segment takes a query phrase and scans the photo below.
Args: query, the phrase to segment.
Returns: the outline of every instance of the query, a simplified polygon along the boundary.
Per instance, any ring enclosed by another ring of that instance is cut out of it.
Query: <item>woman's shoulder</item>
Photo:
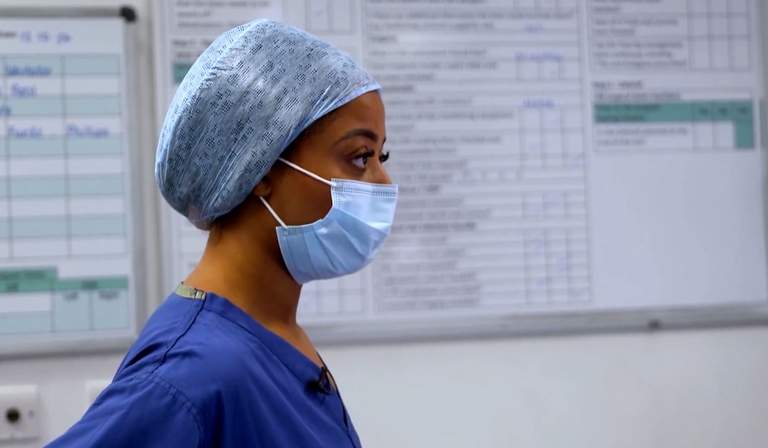
[[[239,326],[217,314],[206,310],[202,300],[194,300],[171,295],[164,302],[151,316],[138,339],[126,356],[115,377],[115,383],[131,383],[144,384],[168,395],[180,406],[189,410],[201,423],[201,427],[214,427],[224,408],[249,409],[262,409],[259,404],[274,386],[274,376],[267,373],[271,368],[267,365],[275,360],[270,357],[267,349]]]
[[[138,338],[125,357],[116,376],[137,376],[148,373],[164,378],[183,390],[189,385],[193,388],[202,381],[214,381],[221,384],[230,384],[241,381],[243,370],[259,373],[261,362],[265,360],[264,348],[254,336],[220,315],[205,310],[204,301],[191,299],[171,294],[151,316]]]

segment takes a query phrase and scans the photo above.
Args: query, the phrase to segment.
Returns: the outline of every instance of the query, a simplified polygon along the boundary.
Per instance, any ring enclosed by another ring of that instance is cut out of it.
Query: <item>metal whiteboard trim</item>
[[[0,17],[5,18],[99,18],[121,17],[127,22],[136,22],[137,16],[134,8],[129,6],[122,6],[117,8],[95,7],[55,7],[51,8],[37,7],[0,7]]]
[[[137,190],[130,192],[132,237],[131,245],[133,253],[132,265],[133,275],[130,284],[134,296],[132,314],[129,318],[129,329],[124,332],[116,332],[115,336],[89,336],[58,340],[49,339],[53,333],[38,333],[3,335],[0,339],[0,361],[10,359],[52,355],[107,353],[115,354],[128,349],[136,340],[140,331],[140,325],[144,323],[148,317],[147,303],[141,299],[146,297],[145,274],[142,268],[146,265],[141,257],[146,255],[141,241],[146,231],[143,221],[141,185],[135,183],[132,178],[130,187]],[[136,57],[138,50],[138,30],[133,26],[136,22],[136,13],[131,7],[109,8],[98,8],[78,7],[70,8],[13,7],[0,9],[0,19],[9,18],[37,19],[56,18],[102,18],[121,17],[125,18],[123,55],[125,71],[125,98],[134,98],[138,88],[138,72],[129,57]],[[135,146],[135,137],[131,134],[138,122],[138,113],[133,102],[128,101],[126,105],[127,114],[125,123],[129,132],[127,136],[129,144],[129,174],[140,168],[138,151]],[[10,340],[10,344],[6,344],[4,340]],[[21,341],[14,340],[20,338],[26,339]]]
[[[170,78],[174,75],[170,69],[170,59],[166,48],[168,25],[168,10],[170,6],[166,0],[157,0],[152,2],[152,9],[153,19],[152,24],[153,66],[153,82],[155,86],[154,104],[156,119],[152,126],[156,137],[160,134],[164,119],[168,111],[168,92],[167,88]],[[161,199],[158,206],[160,241],[159,247],[161,248],[160,261],[161,279],[160,283],[161,291],[158,291],[158,297],[164,300],[173,290],[177,284],[173,279],[177,278],[174,260],[180,252],[177,246],[179,244],[176,225],[177,213],[169,206],[165,200]]]
[[[764,326],[768,323],[768,304],[737,306],[685,307],[670,309],[608,311],[597,312],[585,310],[544,315],[511,315],[495,318],[484,316],[465,318],[461,317],[446,319],[436,324],[434,319],[424,319],[405,322],[376,322],[349,324],[307,324],[304,328],[311,339],[319,346],[343,346],[367,344],[419,343],[518,337],[547,337],[586,336],[612,333],[637,334],[678,330],[693,330]]]
[[[13,344],[12,348],[0,344],[0,362],[12,360],[57,356],[85,355],[104,354],[120,355],[130,347],[136,340],[136,336],[126,335],[108,338],[94,339],[89,337],[75,338],[64,341],[41,340],[37,341],[22,341]]]
[[[132,239],[129,243],[132,248],[132,268],[133,276],[131,284],[134,297],[132,323],[131,321],[132,334],[131,343],[135,341],[149,316],[147,298],[150,290],[148,286],[148,274],[144,269],[149,265],[146,261],[149,256],[149,248],[142,242],[147,241],[147,234],[150,230],[145,225],[145,187],[141,173],[143,169],[143,160],[139,135],[142,134],[139,117],[138,102],[129,100],[136,97],[141,90],[138,67],[139,55],[139,29],[135,26],[129,26],[136,22],[128,20],[124,28],[124,49],[125,91],[122,96],[125,98],[126,114],[125,122],[127,129],[134,131],[127,133],[128,146],[130,190],[129,194],[132,223]],[[115,349],[127,349],[131,344],[121,345]],[[97,344],[94,349],[99,348]]]

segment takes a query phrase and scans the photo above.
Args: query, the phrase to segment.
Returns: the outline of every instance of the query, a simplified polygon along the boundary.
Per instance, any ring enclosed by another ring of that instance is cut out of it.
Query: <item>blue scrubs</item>
[[[78,423],[47,446],[51,448],[132,447],[150,448],[195,447],[249,448],[360,447],[360,442],[338,392],[309,387],[321,377],[322,369],[284,340],[262,326],[244,312],[223,297],[182,286],[155,311],[120,366],[111,385],[106,388]]]

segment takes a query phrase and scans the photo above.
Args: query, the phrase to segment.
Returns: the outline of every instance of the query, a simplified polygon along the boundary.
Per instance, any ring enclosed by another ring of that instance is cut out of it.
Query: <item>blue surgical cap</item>
[[[368,92],[381,89],[372,77],[346,54],[328,43],[300,29],[270,20],[256,20],[228,31],[216,39],[198,58],[182,81],[170,105],[161,130],[155,161],[155,176],[160,192],[171,207],[183,215],[198,228],[208,229],[213,220],[228,213],[244,201],[292,141],[318,118]]]

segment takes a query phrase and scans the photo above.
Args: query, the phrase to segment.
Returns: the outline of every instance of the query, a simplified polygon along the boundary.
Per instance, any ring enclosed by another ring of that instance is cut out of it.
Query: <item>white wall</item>
[[[367,447],[415,447],[635,448],[766,448],[768,439],[768,329],[645,335],[631,335],[552,339],[511,340],[335,350],[325,355],[336,376]]]
[[[765,448],[768,444],[768,328],[559,338],[520,339],[321,349],[341,386],[346,401],[366,447],[381,448],[437,447],[446,448],[484,447],[567,448]],[[0,361],[0,385],[36,384],[40,387],[44,408],[41,416],[45,442],[61,433],[83,413],[86,405],[85,382],[91,379],[109,379],[120,361],[121,353],[105,356]],[[133,4],[137,9],[142,29],[141,84],[151,86],[149,0],[73,0],[65,3],[83,6]],[[152,115],[146,115],[139,147],[153,151]],[[24,6],[62,5],[62,0],[3,0],[1,5]],[[145,95],[141,109],[152,112],[151,95]],[[12,448],[39,447],[43,441]]]
[[[320,348],[336,377],[356,425],[367,448],[483,448],[488,447],[563,448],[765,448],[768,444],[768,329],[732,330],[560,338],[527,339],[324,349]],[[44,402],[43,418],[46,439],[61,433],[86,409],[85,380],[110,378],[121,358],[117,356],[16,361],[0,365],[1,384],[39,384]],[[33,448],[39,444],[13,446],[13,448]]]

